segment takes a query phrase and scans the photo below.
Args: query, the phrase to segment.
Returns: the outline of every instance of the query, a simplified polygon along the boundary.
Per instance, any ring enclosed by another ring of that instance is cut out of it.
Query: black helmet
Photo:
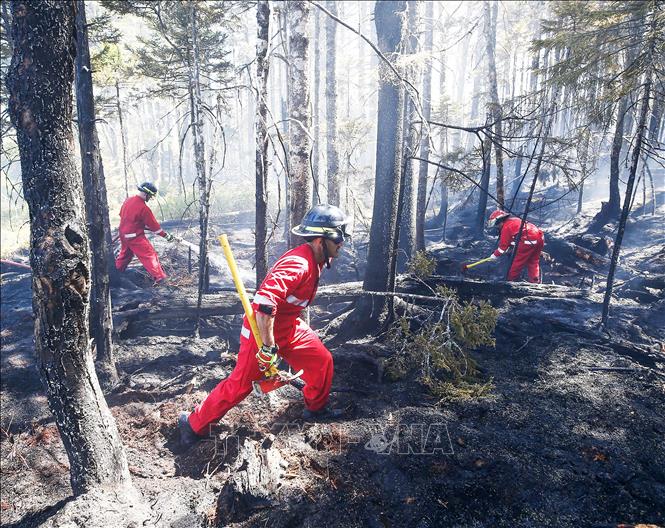
[[[154,197],[157,193],[158,191],[155,185],[149,182],[145,182],[137,186],[139,191],[146,193],[149,197]]]
[[[342,210],[335,206],[327,204],[318,204],[310,209],[303,218],[302,223],[292,229],[292,233],[307,239],[312,239],[321,237],[328,239],[337,244],[352,236],[346,232],[346,225],[347,221],[346,216]]]

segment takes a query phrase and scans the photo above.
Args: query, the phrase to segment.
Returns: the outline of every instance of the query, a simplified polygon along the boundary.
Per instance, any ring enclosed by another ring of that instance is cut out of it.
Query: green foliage
[[[131,50],[137,59],[136,69],[142,75],[154,80],[155,84],[150,91],[152,95],[173,97],[179,99],[188,97],[193,60],[192,19],[192,8],[196,22],[202,90],[215,89],[230,80],[232,68],[227,58],[230,53],[226,44],[228,33],[237,27],[238,19],[234,9],[237,3],[216,1],[198,2],[184,2],[156,0],[147,1],[139,0],[110,0],[102,4],[108,9],[119,14],[131,14],[139,17],[145,21],[151,31],[147,35],[138,36],[141,45]]]
[[[460,302],[455,292],[448,288],[441,286],[435,290],[435,295],[443,300],[443,309],[431,311],[424,319],[404,316],[395,321],[388,332],[388,343],[396,348],[396,353],[390,359],[385,369],[386,378],[393,381],[402,379],[411,374],[415,374],[434,396],[441,400],[484,396],[492,389],[491,380],[484,382],[479,380],[476,362],[469,357],[469,351],[479,346],[495,346],[493,335],[498,313],[492,306],[484,302],[477,304],[466,302]]]
[[[408,272],[421,280],[429,278],[433,273],[436,267],[436,259],[427,255],[426,251],[418,251],[408,263]]]

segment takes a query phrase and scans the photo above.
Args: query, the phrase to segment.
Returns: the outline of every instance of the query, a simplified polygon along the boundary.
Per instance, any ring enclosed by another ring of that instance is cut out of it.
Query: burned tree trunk
[[[368,263],[363,286],[366,291],[388,291],[390,280],[390,273],[395,255],[393,250],[402,155],[402,129],[404,98],[404,87],[395,77],[389,67],[382,62],[381,67],[378,101],[377,140],[374,201],[368,253]],[[402,15],[406,8],[406,1],[377,2],[375,6],[375,20],[379,49],[390,60],[395,60],[399,44],[402,38]],[[385,299],[381,298],[374,301],[367,297],[358,301],[354,319],[367,323],[377,321],[385,308]]]
[[[290,125],[289,150],[290,184],[290,223],[292,227],[298,225],[311,205],[311,171],[310,167],[311,139],[310,132],[311,124],[308,61],[309,39],[307,32],[310,12],[310,4],[303,0],[296,0],[288,3],[290,67],[289,115]],[[290,247],[294,247],[298,244],[300,239],[296,235],[290,234]]]
[[[336,71],[336,32],[337,22],[331,18],[327,17],[325,30],[326,36],[326,117],[327,127],[326,142],[327,164],[327,203],[339,206],[340,200],[339,157],[337,147],[337,94]],[[336,0],[329,0],[326,4],[327,8],[333,15],[337,16]]]
[[[425,250],[425,238],[424,233],[427,199],[427,190],[429,162],[428,164],[430,150],[429,145],[430,137],[426,134],[422,134],[420,142],[420,156],[424,161],[419,162],[418,184],[416,214],[416,250]],[[424,47],[425,59],[423,78],[423,116],[425,120],[431,119],[431,97],[432,71],[431,56],[433,44],[433,2],[426,3],[425,22],[426,26]],[[444,71],[442,67],[441,76],[444,77]]]
[[[496,164],[496,195],[499,209],[503,209],[505,200],[504,193],[503,154],[502,145],[502,108],[499,100],[497,84],[496,62],[495,58],[497,13],[498,7],[498,2],[494,1],[491,7],[489,0],[485,0],[484,5],[485,30],[486,48],[490,97],[490,113],[495,137],[494,141]]]
[[[102,485],[114,487],[130,481],[126,458],[114,420],[106,404],[94,369],[88,333],[88,306],[90,282],[90,252],[85,221],[81,176],[77,171],[72,150],[73,136],[71,126],[75,44],[75,2],[44,0],[40,2],[13,2],[13,31],[15,47],[7,78],[10,117],[17,131],[24,195],[29,207],[31,222],[31,261],[37,362],[48,400],[70,462],[71,486],[76,495]]]
[[[202,115],[203,105],[201,94],[197,17],[197,9],[195,3],[189,3],[190,11],[190,25],[192,48],[189,95],[190,95],[191,119],[192,132],[194,140],[194,155],[197,177],[199,197],[199,226],[200,234],[199,249],[198,292],[197,314],[200,310],[203,292],[207,287],[208,257],[208,248],[207,244],[208,232],[209,209],[210,205],[209,201],[211,181],[207,178],[205,158],[205,146],[203,136],[203,119]],[[196,324],[195,335],[199,335],[199,317]]]
[[[112,249],[111,234],[105,179],[95,121],[95,111],[85,9],[85,1],[78,0],[76,20],[77,49],[76,68],[76,84],[78,125],[87,222],[92,252],[92,268],[90,306],[90,330],[96,351],[96,368],[102,386],[109,387],[116,385],[119,380],[113,353],[112,333],[113,329],[109,277],[110,271],[115,272]]]
[[[256,48],[257,82],[256,129],[256,187],[255,191],[256,217],[255,223],[256,283],[258,288],[267,273],[267,179],[268,161],[267,157],[268,135],[266,124],[268,110],[267,103],[267,85],[269,69],[269,61],[267,57],[269,34],[270,8],[267,0],[259,0],[257,7],[257,41]]]
[[[490,180],[491,162],[491,153],[492,143],[491,139],[487,138],[481,143],[483,158],[483,166],[479,189],[479,200],[476,215],[475,232],[476,238],[482,238],[484,230]]]
[[[312,158],[313,198],[315,204],[321,203],[320,164],[320,140],[319,142],[321,117],[320,108],[320,84],[321,80],[320,61],[320,40],[321,11],[316,8],[315,13],[314,36],[314,55],[313,59],[314,65],[313,112],[313,133]]]
[[[407,263],[414,255],[416,243],[416,207],[417,192],[415,175],[412,158],[416,157],[419,144],[418,137],[418,128],[415,123],[419,118],[414,101],[410,98],[405,101],[405,107],[403,131],[404,135],[404,150],[400,189],[400,198],[398,210],[398,217],[399,231],[396,236],[398,236],[399,248],[397,259],[397,269],[400,273],[405,271]],[[406,47],[406,52],[411,55],[418,52],[417,29],[417,3],[411,0],[407,2],[408,10],[408,28],[409,36]],[[417,79],[419,75],[418,68],[413,65],[407,69],[407,74],[413,85],[417,85]]]
[[[614,277],[617,265],[623,237],[628,216],[630,212],[630,204],[636,175],[641,153],[642,146],[646,129],[646,125],[652,81],[651,67],[647,71],[643,92],[642,103],[632,155],[631,164],[625,194],[623,207],[619,221],[617,232],[610,263],[605,294],[603,303],[602,318],[602,324],[605,329],[607,327],[609,316],[609,310],[612,294]],[[652,59],[654,48],[655,36],[652,35],[647,61]],[[652,26],[656,24],[652,22]]]
[[[129,197],[129,178],[128,174],[127,151],[126,136],[124,128],[124,122],[121,104],[119,80],[116,79],[115,83],[116,99],[116,108],[118,115],[122,148],[123,162],[123,168],[125,192],[125,199]]]

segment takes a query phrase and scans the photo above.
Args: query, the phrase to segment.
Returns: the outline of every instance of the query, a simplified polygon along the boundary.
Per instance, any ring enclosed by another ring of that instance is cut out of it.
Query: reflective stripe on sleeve
[[[246,337],[244,338],[249,339],[251,335],[251,333],[250,329],[244,326],[243,326],[241,330],[241,336]]]
[[[500,255],[501,254],[505,253],[506,250],[500,249],[502,248],[497,248],[496,252],[497,251]]]
[[[286,300],[291,304],[293,304],[297,306],[305,307],[309,304],[309,300],[303,300],[298,298],[293,295],[289,295]]]
[[[267,297],[258,293],[253,296],[252,302],[256,304],[263,304],[273,306],[274,302]]]

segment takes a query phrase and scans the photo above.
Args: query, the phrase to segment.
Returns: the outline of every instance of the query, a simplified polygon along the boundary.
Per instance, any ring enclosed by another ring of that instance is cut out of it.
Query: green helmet
[[[149,182],[145,182],[137,186],[138,190],[147,194],[148,196],[153,197],[157,194],[158,191],[155,185]]]
[[[331,240],[333,243],[338,244],[351,237],[351,234],[346,231],[346,227],[347,221],[345,213],[339,208],[335,206],[327,204],[318,204],[310,209],[305,215],[300,224],[292,229],[292,233],[307,239],[323,238]]]

